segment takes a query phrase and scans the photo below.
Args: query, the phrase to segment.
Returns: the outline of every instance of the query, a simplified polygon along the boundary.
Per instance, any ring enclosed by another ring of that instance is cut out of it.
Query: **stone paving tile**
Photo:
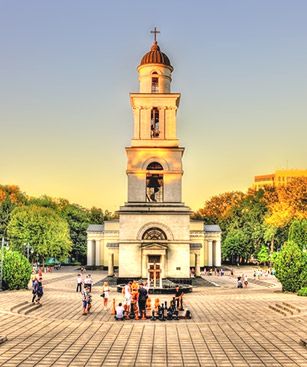
[[[193,293],[186,296],[185,306],[192,311],[193,319],[168,322],[135,321],[115,322],[109,311],[103,311],[98,289],[93,291],[93,313],[87,317],[82,316],[80,310],[80,295],[74,292],[75,274],[52,274],[46,286],[43,307],[27,315],[18,314],[19,307],[9,310],[14,306],[20,304],[30,297],[30,291],[11,292],[10,297],[5,293],[0,295],[0,333],[7,335],[9,340],[0,346],[0,366],[175,366],[271,366],[307,366],[306,349],[299,344],[299,339],[307,335],[307,305],[305,300],[292,295],[283,294],[275,290],[262,288],[256,285],[242,292],[235,289],[198,289]],[[268,308],[268,304],[286,302],[301,309],[301,313],[285,317]],[[118,302],[122,297],[115,292],[111,292]],[[102,278],[102,274],[96,273],[93,278],[98,277]]]

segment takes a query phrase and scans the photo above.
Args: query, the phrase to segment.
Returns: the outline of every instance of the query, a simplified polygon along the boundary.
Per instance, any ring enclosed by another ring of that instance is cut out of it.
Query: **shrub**
[[[290,227],[289,230],[289,235],[288,239],[295,242],[300,248],[302,250],[306,249],[307,247],[307,219],[299,220],[297,219],[292,222]]]
[[[277,279],[281,282],[283,291],[297,292],[301,288],[307,285],[307,254],[303,253],[299,247],[294,241],[289,241],[283,245],[282,250],[278,254],[274,260],[274,267],[276,271],[276,275]]]
[[[297,294],[299,296],[303,296],[307,297],[307,287],[304,287],[300,289]]]
[[[263,263],[264,264],[268,262],[269,260],[269,252],[267,247],[263,245],[260,249],[257,255],[257,261],[258,259],[259,263]]]
[[[18,252],[16,251],[6,250],[4,251],[3,274],[3,285],[4,289],[10,289],[10,290],[14,289],[27,288],[29,281],[32,269],[32,267],[27,258]]]

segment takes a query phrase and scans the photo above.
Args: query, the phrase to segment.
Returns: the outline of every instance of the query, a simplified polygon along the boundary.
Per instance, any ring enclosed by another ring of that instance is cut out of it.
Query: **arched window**
[[[151,162],[147,167],[146,169],[149,170],[163,170],[163,166],[160,163],[156,162]]]
[[[153,72],[152,74],[151,87],[151,92],[154,93],[158,93],[159,91],[159,80],[157,72]]]
[[[142,237],[143,240],[166,240],[167,238],[166,234],[159,228],[154,227],[152,228],[148,228],[150,229],[146,230]]]
[[[159,111],[157,107],[153,107],[151,111],[151,137],[154,138],[158,138],[160,134],[159,127]]]
[[[163,200],[163,175],[161,174],[153,173],[149,172],[146,175],[146,201],[149,202],[162,202]],[[151,162],[147,167],[147,171],[156,171],[163,170],[163,168],[161,164],[157,162]]]

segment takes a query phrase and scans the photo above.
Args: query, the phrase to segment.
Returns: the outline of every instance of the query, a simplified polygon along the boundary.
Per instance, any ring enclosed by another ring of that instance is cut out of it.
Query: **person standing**
[[[180,307],[181,309],[181,305],[182,301],[181,301],[183,298],[183,294],[184,294],[182,290],[183,289],[180,289],[179,285],[176,285],[175,290],[175,298],[178,310]]]
[[[88,289],[86,285],[85,285],[83,290],[82,293],[82,301],[83,311],[83,315],[87,315],[88,311],[88,299],[89,301],[88,294]]]
[[[35,269],[33,268],[31,276],[32,283],[32,287],[33,287],[34,281],[37,280],[37,275]]]
[[[92,285],[93,281],[90,274],[86,275],[84,282],[84,286],[87,286],[89,288],[89,292],[91,292],[92,288]]]
[[[131,287],[132,283],[130,280],[129,283],[123,288],[124,300],[124,308],[126,313],[128,313],[130,312],[131,298],[132,298],[131,293]]]
[[[77,283],[76,292],[81,292],[82,290],[82,286],[83,280],[81,274],[78,274],[77,279]]]
[[[108,301],[110,293],[110,288],[108,284],[108,282],[104,282],[104,284],[102,290],[102,296],[104,300],[104,310],[106,310],[108,305]]]
[[[245,274],[243,280],[244,278],[244,287],[247,288],[248,284],[248,278],[247,274]]]
[[[43,289],[42,278],[39,278],[37,288],[37,293],[36,291],[37,297],[36,303],[39,304],[40,304],[41,299],[44,293]]]
[[[32,283],[32,303],[34,303],[37,296],[38,283],[38,279],[36,277]]]
[[[88,282],[89,292],[93,291],[92,290],[93,280],[91,274],[89,274],[88,277]]]
[[[138,300],[139,310],[140,318],[142,317],[143,311],[145,314],[146,301],[148,297],[148,293],[146,289],[144,288],[144,284],[142,283],[140,283],[140,286],[138,291],[139,295]]]

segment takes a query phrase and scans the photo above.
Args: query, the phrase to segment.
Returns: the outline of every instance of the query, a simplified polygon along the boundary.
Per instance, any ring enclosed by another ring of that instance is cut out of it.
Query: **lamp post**
[[[1,246],[1,254],[0,271],[0,291],[4,290],[3,289],[3,271],[4,255],[4,248],[6,244],[7,246],[8,242],[5,241],[4,237],[2,237]]]

